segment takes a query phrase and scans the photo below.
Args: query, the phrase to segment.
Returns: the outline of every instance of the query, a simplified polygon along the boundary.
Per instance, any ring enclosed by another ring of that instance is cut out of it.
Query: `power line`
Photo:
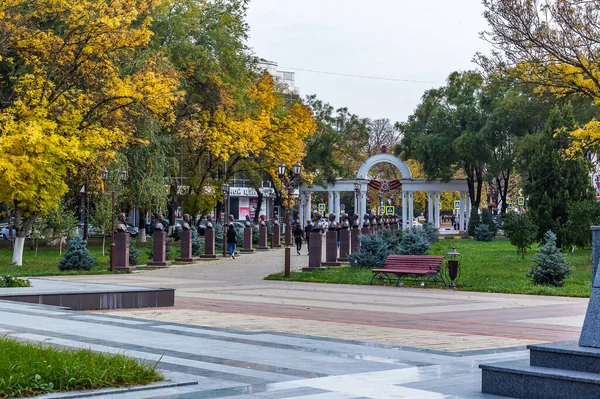
[[[281,70],[287,69],[290,70],[307,72],[314,73],[329,75],[348,77],[354,78],[369,79],[376,80],[393,81],[415,83],[440,84],[444,84],[444,82],[431,81],[415,80],[395,78],[389,78],[373,76],[361,75],[348,74],[344,73],[339,73],[323,71],[307,69],[300,68],[286,67],[281,66]]]

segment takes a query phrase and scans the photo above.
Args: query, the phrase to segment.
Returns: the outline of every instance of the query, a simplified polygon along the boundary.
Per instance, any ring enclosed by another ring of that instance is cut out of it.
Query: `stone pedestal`
[[[267,250],[269,249],[267,245],[267,226],[262,226],[262,224],[259,228],[259,245],[257,249],[260,250]]]
[[[348,228],[340,230],[340,249],[339,256],[337,260],[340,262],[347,262],[350,254],[351,236],[351,232]]]
[[[528,346],[530,353],[530,360],[526,360],[496,363],[488,365],[480,365],[482,372],[482,392],[497,395],[518,398],[532,398],[559,399],[600,397],[600,277],[597,265],[600,253],[600,226],[593,226],[593,264],[595,272],[592,288],[592,292],[579,341],[571,341]]]
[[[366,235],[371,233],[371,229],[368,227],[362,227],[361,230],[361,234]]]
[[[322,237],[320,229],[316,229],[310,233],[310,241],[309,254],[308,267],[301,270],[305,271],[309,271],[325,269],[322,266]]]
[[[359,240],[360,232],[361,234],[360,229],[354,227],[351,231],[351,254],[358,250],[360,242]]]
[[[166,261],[166,239],[167,233],[159,230],[155,230],[152,236],[153,242],[153,261],[148,262],[147,267],[161,268],[171,266],[171,262]]]
[[[115,235],[115,252],[113,255],[115,258],[115,270],[135,270],[135,265],[131,266],[129,264],[129,243],[130,237],[128,232],[124,232],[118,231]]]
[[[592,278],[595,278],[598,267],[598,263],[600,260],[600,226],[591,226],[592,234]]]
[[[193,263],[194,259],[192,255],[192,230],[182,230],[180,233],[180,240],[181,248],[180,257],[175,260],[179,262]]]
[[[337,231],[326,231],[326,258],[324,263],[323,261],[323,266],[340,266],[340,262],[337,261],[337,254],[338,250],[337,243]]]
[[[211,228],[211,229],[206,228],[205,233],[205,254],[200,256],[202,258],[208,259],[212,259],[216,258],[215,249],[215,230]]]
[[[273,226],[271,240],[271,248],[278,248],[282,247],[281,243],[281,238],[280,225],[275,225],[277,226]]]
[[[252,227],[245,227],[244,230],[244,246],[241,250],[242,253],[252,253],[255,251],[252,247]]]

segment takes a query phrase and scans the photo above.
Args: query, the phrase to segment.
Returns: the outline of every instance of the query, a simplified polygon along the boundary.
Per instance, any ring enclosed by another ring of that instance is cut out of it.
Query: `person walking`
[[[304,230],[306,242],[307,244],[308,253],[310,250],[310,234],[312,230],[312,224],[311,220],[308,220]]]
[[[231,259],[235,259],[236,248],[237,242],[237,233],[235,229],[233,224],[229,224],[226,236],[227,234],[227,242],[228,252],[230,256]]]
[[[297,252],[298,255],[302,254],[300,253],[302,246],[302,240],[304,233],[300,221],[298,220],[295,225],[294,234]]]

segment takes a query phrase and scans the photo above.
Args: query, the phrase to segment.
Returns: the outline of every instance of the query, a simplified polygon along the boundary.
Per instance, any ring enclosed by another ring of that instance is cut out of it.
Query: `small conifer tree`
[[[481,225],[481,221],[479,213],[477,208],[473,207],[471,210],[468,226],[467,225],[468,231],[468,235],[473,237],[475,233],[475,229],[480,225]]]
[[[360,268],[379,268],[384,266],[386,258],[390,253],[388,246],[388,242],[380,234],[368,234],[359,236],[360,245],[359,249],[350,255],[348,259],[351,267]]]
[[[526,275],[532,279],[533,284],[540,285],[562,286],[564,282],[565,277],[569,275],[572,270],[569,266],[569,262],[565,259],[566,257],[556,245],[557,236],[552,231],[548,231],[545,235],[545,244],[539,248],[536,255],[532,261],[530,272]]]
[[[475,231],[474,236],[475,240],[487,242],[492,241],[494,235],[487,224],[482,224],[476,228]]]
[[[402,255],[423,255],[430,249],[432,245],[429,239],[429,236],[427,231],[420,227],[414,227],[404,232],[402,236],[398,253]]]
[[[63,271],[68,270],[90,270],[94,265],[95,261],[94,259],[86,247],[87,242],[77,236],[69,241],[69,249],[65,254],[63,258],[58,265],[59,269]]]
[[[497,228],[497,227],[492,217],[490,210],[486,208],[482,210],[481,217],[481,223],[482,225],[486,225],[488,226],[490,233],[491,231],[494,236],[496,234]]]

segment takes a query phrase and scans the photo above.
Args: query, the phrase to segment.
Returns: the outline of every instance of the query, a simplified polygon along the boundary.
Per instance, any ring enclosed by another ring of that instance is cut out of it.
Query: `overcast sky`
[[[397,0],[251,0],[247,18],[251,31],[250,44],[257,56],[279,63],[279,70],[305,69],[336,73],[433,82],[425,83],[376,80],[327,75],[296,70],[296,83],[302,96],[313,94],[337,107],[345,106],[361,117],[388,118],[394,121],[405,121],[418,104],[425,90],[443,85],[451,71],[472,69],[476,67],[471,61],[476,51],[489,52],[489,46],[479,38],[478,33],[488,27],[482,15],[483,7],[480,0],[431,0],[421,1]]]

